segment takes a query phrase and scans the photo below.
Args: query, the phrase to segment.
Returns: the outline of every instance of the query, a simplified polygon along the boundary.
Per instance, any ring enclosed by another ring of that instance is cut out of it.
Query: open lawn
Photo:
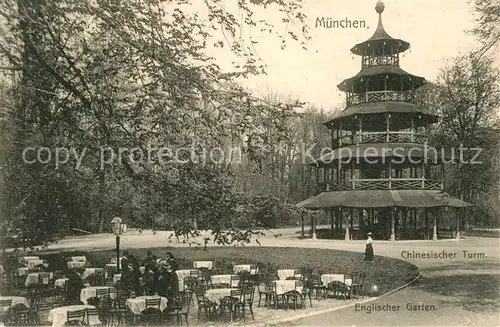
[[[402,285],[417,277],[419,272],[417,267],[409,263],[397,259],[375,256],[375,262],[363,262],[363,254],[344,251],[325,249],[303,248],[261,247],[211,247],[206,250],[195,248],[160,247],[158,248],[149,248],[129,249],[129,253],[141,259],[146,256],[146,251],[151,250],[159,257],[164,257],[167,251],[172,252],[179,262],[181,268],[187,268],[192,267],[192,262],[198,260],[211,260],[216,262],[227,261],[237,263],[248,263],[252,264],[263,263],[268,263],[278,268],[300,268],[309,266],[320,273],[342,273],[346,274],[364,270],[367,274],[366,286],[377,285],[379,290],[378,294],[384,293]],[[94,267],[102,267],[117,255],[114,250],[105,250],[103,251],[76,251],[51,253],[47,251],[37,253],[59,269],[64,269],[64,256],[85,255]]]

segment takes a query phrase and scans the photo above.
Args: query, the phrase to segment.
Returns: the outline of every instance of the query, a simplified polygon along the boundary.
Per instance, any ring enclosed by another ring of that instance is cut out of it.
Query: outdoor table
[[[335,281],[344,282],[344,275],[342,274],[325,274],[321,275],[321,281],[324,286],[326,286],[331,282]]]
[[[3,267],[1,264],[0,267],[0,274],[5,274],[3,273],[5,272]]]
[[[48,321],[52,322],[52,327],[62,327],[66,325],[67,319],[67,311],[75,311],[87,309],[95,309],[95,306],[89,305],[70,305],[68,306],[58,307],[50,310],[48,316]],[[89,325],[97,325],[101,324],[101,322],[96,315],[92,315],[84,318],[85,320],[89,319]]]
[[[34,284],[38,284],[40,283],[39,278],[40,273],[38,272],[34,272],[36,273],[29,273],[25,281],[25,286],[28,286]],[[51,271],[48,278],[43,278],[43,281],[42,279],[41,284],[45,284],[45,285],[49,284],[49,279],[51,279],[53,278],[53,274]]]
[[[178,279],[179,291],[183,291],[184,289],[184,278],[189,276],[191,275],[191,271],[193,271],[193,269],[181,269],[183,270],[179,270],[175,271],[177,275]]]
[[[240,273],[238,272],[243,272],[245,271],[251,274],[252,275],[254,275],[258,273],[258,268],[255,267],[255,265],[245,264],[238,264],[233,267],[233,272],[236,274]],[[251,267],[253,266],[254,268]]]
[[[286,278],[293,277],[301,277],[301,274],[295,274],[295,270],[293,269],[280,269],[276,271],[280,280],[286,280]]]
[[[71,261],[82,261],[86,262],[87,260],[86,256],[73,256],[72,258],[71,256]]]
[[[155,295],[153,296],[140,296],[135,298],[131,298],[127,299],[125,303],[127,307],[129,307],[132,312],[137,315],[141,314],[141,312],[145,310],[146,306],[146,299],[156,299],[160,298],[160,311],[164,311],[167,307],[167,305],[168,301],[166,297],[163,297]]]
[[[39,265],[43,265],[45,261],[37,259],[39,260],[31,260],[27,261],[27,267],[30,268],[34,268]]]
[[[17,275],[19,276],[23,276],[28,274],[28,272],[29,268],[27,267],[19,267],[21,268],[17,268]]]
[[[297,280],[278,280],[272,282],[275,283],[276,287],[276,294],[279,295],[285,294],[286,292],[296,290],[301,293],[303,288],[302,286],[295,287]]]
[[[69,278],[61,278],[56,280],[55,281],[54,286],[56,287],[63,288],[64,288],[64,287],[66,283]]]
[[[237,287],[239,283],[239,280],[234,280],[231,282],[232,277],[239,277],[236,275],[215,275],[211,276],[211,281],[212,285],[225,284],[229,285],[232,283],[231,287]]]
[[[37,256],[26,256],[22,257],[18,257],[18,262],[24,264],[31,260],[39,260],[41,259]]]
[[[217,304],[218,305],[220,305],[221,300],[225,298],[227,296],[231,296],[231,291],[238,290],[235,288],[217,288],[215,289],[210,289],[205,291],[205,295],[206,299]]]
[[[28,300],[24,297],[18,296],[0,296],[0,301],[7,300],[12,300],[12,303],[10,307],[0,307],[0,312],[4,312],[8,310],[11,307],[13,307],[19,304],[23,304],[26,308],[29,308],[30,305]]]
[[[68,261],[67,264],[68,268],[71,269],[80,268],[84,268],[86,264],[86,261]]]
[[[193,263],[193,267],[198,269],[201,268],[206,268],[210,270],[212,269],[213,265],[213,261],[194,261]]]
[[[111,290],[111,286],[94,286],[92,287],[87,287],[82,289],[80,295],[80,299],[83,303],[87,303],[87,300],[90,298],[97,297],[97,291],[98,289],[102,289]],[[110,297],[112,298],[116,298],[116,293],[112,292],[110,292]]]
[[[81,276],[82,279],[85,279],[96,274],[99,271],[105,272],[103,268],[86,268],[83,272]]]

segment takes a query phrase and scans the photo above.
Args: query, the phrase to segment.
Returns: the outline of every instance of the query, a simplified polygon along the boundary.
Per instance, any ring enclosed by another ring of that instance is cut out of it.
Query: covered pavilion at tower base
[[[444,215],[447,210],[471,207],[473,205],[451,196],[445,192],[437,190],[349,190],[345,191],[327,191],[311,197],[297,204],[300,207],[313,210],[323,209],[329,212],[332,229],[332,233],[336,231],[342,231],[345,240],[364,238],[365,233],[371,232],[379,239],[389,239],[394,241],[401,239],[429,239],[438,240],[437,232],[440,221],[439,217]],[[456,222],[453,227],[456,231],[456,237],[460,237],[461,219],[463,210],[455,210]],[[316,233],[316,220],[313,215],[311,223],[311,228],[314,239]],[[302,231],[304,227],[304,220],[302,220]]]

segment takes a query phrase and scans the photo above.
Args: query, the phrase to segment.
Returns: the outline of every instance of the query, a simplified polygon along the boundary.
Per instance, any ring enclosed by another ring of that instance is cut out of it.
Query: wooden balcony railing
[[[400,102],[415,103],[415,97],[413,93],[409,91],[369,91],[371,92],[359,93],[347,93],[346,105],[349,106],[359,104],[372,102],[393,101]]]
[[[417,178],[393,178],[389,179],[362,179],[348,180],[344,183],[318,183],[318,192],[333,191],[358,190],[443,190],[443,185],[442,181]]]
[[[392,55],[378,56],[363,56],[362,61],[362,68],[365,68],[375,66],[387,65],[398,66],[399,64],[399,57],[396,53]]]
[[[414,143],[423,144],[427,143],[428,139],[426,134],[417,133],[411,132],[407,132],[391,131],[389,132],[363,132],[350,135],[346,135],[339,138],[333,139],[333,148],[344,146],[367,143]]]

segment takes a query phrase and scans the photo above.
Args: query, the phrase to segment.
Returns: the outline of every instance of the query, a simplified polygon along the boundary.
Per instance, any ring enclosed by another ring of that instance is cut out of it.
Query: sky
[[[254,46],[257,52],[267,66],[267,75],[253,76],[240,82],[258,96],[271,92],[295,98],[326,109],[343,106],[345,95],[336,88],[341,81],[354,75],[361,69],[361,57],[352,55],[349,50],[356,44],[364,41],[371,37],[377,27],[378,15],[375,11],[376,0],[305,0],[303,6],[303,11],[307,16],[307,24],[310,28],[311,40],[307,42],[307,52],[297,44],[290,43],[286,50],[280,50],[280,39],[253,31],[252,36],[260,42]],[[412,74],[425,77],[429,81],[435,81],[440,69],[444,66],[447,59],[467,52],[478,47],[478,43],[466,32],[475,26],[473,8],[469,0],[386,0],[382,18],[386,32],[394,38],[400,38],[410,43],[411,48],[400,56],[400,67]],[[366,21],[366,28],[331,28],[315,27],[316,17],[330,17],[334,20],[348,19]],[[256,15],[284,28],[279,13],[271,9],[264,11],[257,11]],[[229,57],[220,52],[215,55],[221,63],[228,62]],[[226,6],[234,5],[235,0],[225,0]],[[297,27],[289,25],[290,30]]]

